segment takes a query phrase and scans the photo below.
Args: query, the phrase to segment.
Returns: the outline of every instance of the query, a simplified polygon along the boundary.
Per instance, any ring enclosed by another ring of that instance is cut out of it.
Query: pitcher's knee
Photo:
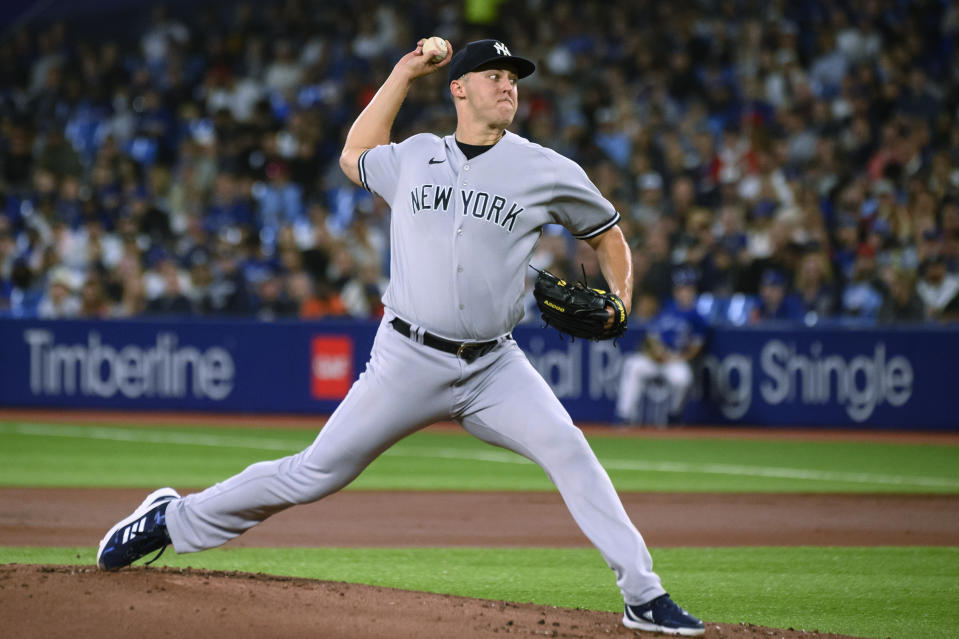
[[[311,503],[338,491],[350,483],[365,468],[365,464],[359,464],[347,457],[335,460],[312,459],[308,458],[299,459],[295,457],[287,470],[285,480],[289,487],[291,496],[297,504]]]
[[[549,473],[552,468],[563,469],[568,469],[575,466],[584,456],[591,456],[592,452],[586,439],[580,430],[573,425],[553,431],[549,440],[539,450],[533,451],[538,454],[540,464]]]

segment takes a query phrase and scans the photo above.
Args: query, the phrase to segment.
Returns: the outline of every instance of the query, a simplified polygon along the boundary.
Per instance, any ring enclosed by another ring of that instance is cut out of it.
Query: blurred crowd
[[[694,271],[700,310],[713,322],[934,322],[959,319],[959,6],[944,0],[765,2],[738,1],[591,3],[539,0],[504,2],[289,0],[277,2],[150,4],[136,14],[103,15],[95,30],[62,20],[22,25],[0,40],[0,314],[25,317],[242,316],[263,318],[378,317],[389,274],[389,211],[383,202],[346,181],[336,162],[346,130],[401,55],[425,35],[442,34],[456,45],[482,37],[503,38],[514,52],[538,61],[538,71],[520,84],[520,110],[512,130],[576,160],[620,211],[635,261],[634,315],[647,319],[669,300],[676,267]],[[415,84],[394,126],[394,140],[426,130],[446,135],[456,126],[443,73]],[[591,285],[603,281],[592,253],[559,228],[547,227],[532,263],[574,277],[583,265]]]

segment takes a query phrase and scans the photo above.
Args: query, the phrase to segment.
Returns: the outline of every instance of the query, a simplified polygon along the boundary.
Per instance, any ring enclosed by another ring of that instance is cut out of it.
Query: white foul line
[[[959,488],[959,480],[940,477],[908,476],[774,467],[751,466],[715,463],[663,462],[605,459],[601,463],[608,470],[720,475],[869,484],[877,484],[934,488]],[[16,423],[10,425],[0,424],[0,434],[89,439],[130,442],[219,447],[297,452],[307,445],[282,440],[258,437],[180,433],[105,427],[93,427]],[[414,458],[437,458],[509,464],[532,464],[529,460],[509,451],[489,450],[465,450],[453,448],[431,449],[401,444],[383,453],[388,456]]]
[[[68,426],[17,423],[9,426],[0,423],[0,433],[10,433],[33,436],[57,437],[129,442],[204,446],[276,450],[294,452],[303,447],[283,440],[261,438],[151,431],[137,428],[131,429],[103,427]]]

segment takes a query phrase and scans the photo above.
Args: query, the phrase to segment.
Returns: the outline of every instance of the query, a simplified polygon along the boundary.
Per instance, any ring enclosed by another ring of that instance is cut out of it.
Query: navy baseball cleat
[[[163,551],[171,541],[165,523],[165,512],[170,501],[181,497],[173,488],[162,488],[151,493],[131,515],[114,525],[101,540],[97,555],[97,565],[104,570],[115,570],[131,564],[147,554],[157,550]]]
[[[644,604],[633,606],[626,604],[623,623],[626,627],[646,631],[685,636],[700,636],[704,634],[704,622],[692,616],[672,601],[668,594],[664,594]]]

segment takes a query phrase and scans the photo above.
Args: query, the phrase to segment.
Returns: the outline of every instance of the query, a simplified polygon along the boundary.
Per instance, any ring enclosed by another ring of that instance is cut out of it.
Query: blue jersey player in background
[[[624,424],[635,424],[647,422],[663,424],[666,416],[652,417],[648,411],[644,419],[641,401],[655,399],[656,391],[664,391],[669,421],[675,421],[680,417],[685,400],[693,381],[692,361],[700,354],[706,337],[707,325],[705,318],[697,311],[697,274],[692,267],[682,266],[673,273],[673,295],[651,322],[639,350],[624,359],[616,408],[617,416]]]

